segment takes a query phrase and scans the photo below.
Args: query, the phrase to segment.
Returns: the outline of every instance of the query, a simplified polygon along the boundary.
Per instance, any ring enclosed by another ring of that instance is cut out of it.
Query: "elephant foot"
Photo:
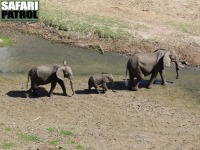
[[[138,88],[137,87],[133,87],[132,90],[134,91],[138,91]]]
[[[148,86],[147,89],[152,89],[152,86]]]
[[[64,93],[61,95],[66,96],[67,96],[67,93]]]
[[[49,97],[53,97],[53,93],[49,93],[48,97],[49,95]]]
[[[26,92],[25,95],[26,98],[29,98],[29,93]]]
[[[138,91],[138,87],[131,87],[130,90],[133,91]]]
[[[162,85],[168,85],[168,83],[166,82],[162,82]]]
[[[97,89],[97,92],[96,90],[97,94],[101,94],[100,93]]]
[[[107,92],[105,91],[101,92],[104,94]]]

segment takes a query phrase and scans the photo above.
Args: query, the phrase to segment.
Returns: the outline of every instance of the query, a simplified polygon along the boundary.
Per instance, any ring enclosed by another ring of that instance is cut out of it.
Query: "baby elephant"
[[[98,94],[100,93],[98,89],[100,85],[101,87],[102,85],[103,91],[104,94],[108,89],[106,84],[112,82],[112,83],[114,82],[114,78],[112,74],[104,73],[100,73],[102,74],[96,74],[91,76],[88,81],[88,94],[93,86],[96,90]]]
[[[71,68],[68,66],[66,66],[66,62],[64,60],[64,65],[54,65],[48,66],[44,65],[35,67],[30,70],[28,75],[28,79],[27,86],[28,88],[29,77],[31,80],[31,86],[29,90],[25,92],[26,97],[28,97],[30,92],[33,91],[33,96],[37,96],[36,91],[37,87],[40,85],[44,85],[50,83],[51,83],[51,88],[49,92],[49,96],[51,97],[55,88],[57,83],[61,86],[63,93],[63,95],[67,95],[66,90],[66,88],[64,84],[64,78],[68,78],[70,81],[71,89],[74,96],[73,80],[73,76]]]

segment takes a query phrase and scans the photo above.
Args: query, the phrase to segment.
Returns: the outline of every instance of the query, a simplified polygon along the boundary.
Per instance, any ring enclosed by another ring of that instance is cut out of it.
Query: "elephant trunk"
[[[74,89],[73,77],[71,76],[69,77],[70,81],[70,84],[72,92],[72,96],[75,94]]]

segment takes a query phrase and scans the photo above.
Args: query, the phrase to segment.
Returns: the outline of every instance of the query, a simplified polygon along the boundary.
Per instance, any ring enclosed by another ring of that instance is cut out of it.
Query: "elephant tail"
[[[128,67],[129,69],[129,65],[130,61],[129,63],[130,59],[127,63],[126,70],[126,74],[124,82],[127,88],[128,84],[128,79],[127,74],[129,70]]]
[[[28,88],[29,79],[30,75],[30,71],[28,75],[27,87]]]
[[[128,69],[129,61],[127,62],[126,71],[126,79],[127,77]]]

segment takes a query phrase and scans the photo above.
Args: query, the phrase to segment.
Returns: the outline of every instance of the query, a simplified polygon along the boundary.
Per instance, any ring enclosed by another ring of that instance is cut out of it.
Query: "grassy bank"
[[[154,39],[159,37],[151,36],[149,34],[148,38],[141,32],[149,33],[153,30],[157,30],[163,27],[168,27],[168,21],[173,29],[167,29],[178,33],[178,31],[194,35],[200,35],[200,27],[198,15],[198,7],[191,5],[192,4],[196,5],[197,1],[193,0],[189,2],[185,1],[181,3],[169,2],[158,2],[150,1],[146,2],[128,1],[121,2],[117,0],[113,2],[109,1],[102,3],[95,1],[87,0],[83,2],[77,1],[68,1],[67,3],[63,3],[61,0],[57,1],[54,0],[50,2],[43,0],[41,2],[41,10],[40,15],[41,21],[50,26],[63,30],[70,31],[81,32],[89,34],[97,34],[101,38],[111,38],[115,39],[127,37],[128,38],[136,37],[140,35],[145,39]],[[186,9],[191,11],[191,13],[185,13]]]
[[[94,34],[98,36],[100,38],[110,38],[114,39],[127,38],[133,38],[135,35],[132,33],[141,30],[146,30],[149,28],[146,26],[138,23],[132,24],[117,18],[109,16],[103,16],[93,13],[94,14],[88,13],[84,13],[80,11],[76,12],[72,11],[68,6],[62,7],[60,6],[63,5],[55,2],[55,6],[51,6],[51,4],[43,2],[42,5],[43,6],[41,12],[41,21],[45,23],[45,25],[51,26],[59,29],[60,30],[79,32],[87,34]]]
[[[11,39],[7,37],[3,36],[0,35],[0,47],[11,46],[15,45],[14,44],[14,41]]]

